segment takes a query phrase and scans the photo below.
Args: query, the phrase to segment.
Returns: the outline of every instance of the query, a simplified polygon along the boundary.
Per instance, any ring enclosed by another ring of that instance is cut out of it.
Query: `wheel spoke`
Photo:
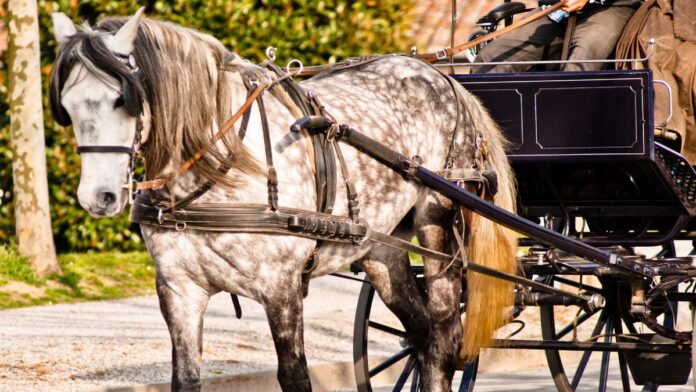
[[[658,385],[650,383],[647,383],[642,390],[642,392],[656,392],[658,389]]]
[[[417,392],[418,390],[419,376],[419,367],[416,363],[416,365],[414,368],[413,374],[411,387],[410,391],[413,392]]]
[[[397,380],[394,387],[393,391],[398,392],[402,390],[404,385],[413,369],[414,369],[416,360],[414,356],[411,356],[408,360],[401,374]]]
[[[397,336],[402,338],[406,338],[406,334],[404,331],[379,323],[370,320],[369,322],[368,320],[368,327],[376,329],[389,334]]]
[[[571,386],[572,390],[576,390],[580,380],[583,375],[590,358],[593,352],[591,351],[585,351],[582,357],[572,381]],[[599,320],[592,333],[592,337],[599,335],[603,328],[606,322],[608,313],[607,312],[607,308],[603,308]]]
[[[629,377],[627,366],[624,353],[619,351],[618,353],[619,361],[619,365],[623,390],[625,392],[631,392],[630,382]]]
[[[629,320],[625,319],[624,320],[624,324],[625,324],[627,329],[630,334],[637,334],[638,332],[634,325]]]
[[[598,392],[604,392],[606,391],[608,376],[609,366],[610,352],[603,352],[602,355],[599,385]],[[605,343],[609,343],[611,339],[613,328],[614,317],[608,317],[607,324],[606,322],[604,341]]]
[[[626,360],[623,351],[618,351],[619,366],[623,391],[624,392],[631,392],[630,382],[628,372]],[[615,315],[615,327],[617,335],[618,336],[622,335],[623,333],[622,321],[619,315]]]
[[[391,366],[400,360],[409,355],[414,351],[411,347],[406,347],[408,348],[403,349],[397,353],[375,367],[369,371],[369,377],[371,378],[375,376],[387,368]]]
[[[464,370],[458,392],[470,392],[473,388],[478,366],[478,357],[473,362],[467,365]]]

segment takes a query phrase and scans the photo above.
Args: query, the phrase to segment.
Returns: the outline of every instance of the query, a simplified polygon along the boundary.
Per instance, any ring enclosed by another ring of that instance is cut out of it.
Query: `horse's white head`
[[[62,125],[66,126],[72,123],[81,157],[81,177],[78,190],[78,201],[94,217],[113,216],[122,213],[129,196],[132,151],[147,139],[148,127],[143,125],[144,98],[138,75],[138,70],[132,55],[142,8],[114,33],[94,31],[88,28],[79,33],[70,19],[62,13],[53,13],[55,38],[61,47],[51,81],[51,107],[54,118]]]

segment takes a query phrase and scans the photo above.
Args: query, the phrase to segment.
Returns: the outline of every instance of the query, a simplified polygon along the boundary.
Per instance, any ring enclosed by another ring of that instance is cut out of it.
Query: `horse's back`
[[[446,77],[430,65],[406,56],[388,55],[372,59],[346,67],[338,67],[318,75],[302,83],[303,87],[319,98],[321,104],[326,107],[328,113],[342,123],[346,123],[408,155],[432,156],[440,155],[443,151],[432,151],[428,147],[442,147],[445,138],[450,137],[457,120],[457,102],[451,86]]]

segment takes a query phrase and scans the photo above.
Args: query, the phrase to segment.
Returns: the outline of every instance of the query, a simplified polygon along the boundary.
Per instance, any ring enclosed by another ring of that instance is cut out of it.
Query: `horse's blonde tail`
[[[466,316],[463,327],[464,331],[460,356],[467,361],[473,360],[479,353],[482,348],[488,346],[496,330],[506,323],[506,309],[513,305],[514,298],[513,283],[469,271],[467,271],[467,293]],[[474,227],[470,227],[468,253],[469,260],[506,273],[515,273],[517,268],[516,251],[518,237],[516,233],[483,217],[476,217]],[[480,114],[482,118],[480,130],[488,143],[487,165],[496,171],[498,178],[498,191],[492,200],[499,207],[514,213],[516,205],[516,187],[513,174],[504,151],[506,142],[497,126],[483,109]]]

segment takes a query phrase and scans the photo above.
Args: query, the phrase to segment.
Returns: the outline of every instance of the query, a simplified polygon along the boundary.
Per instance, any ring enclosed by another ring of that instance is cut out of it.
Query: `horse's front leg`
[[[462,335],[460,316],[461,270],[438,260],[424,258],[424,269],[428,293],[428,299],[427,303],[430,331],[426,348],[424,367],[422,373],[421,390],[433,392],[450,391],[452,379],[457,365],[459,348],[461,343]],[[448,241],[447,237],[453,217],[452,211],[439,203],[429,203],[423,208],[416,212],[417,235],[421,245],[431,249],[443,252]]]
[[[263,298],[263,302],[276,350],[278,361],[278,370],[277,377],[283,391],[311,391],[311,384],[304,351],[303,328],[303,297],[301,281],[301,273],[297,271],[285,271],[281,280],[275,282],[273,286],[266,289]]]
[[[158,274],[156,283],[161,312],[167,324],[170,334],[172,345],[172,391],[200,391],[200,368],[201,364],[203,316],[210,297],[209,293],[191,281],[183,282],[179,281],[173,282],[167,280]]]

